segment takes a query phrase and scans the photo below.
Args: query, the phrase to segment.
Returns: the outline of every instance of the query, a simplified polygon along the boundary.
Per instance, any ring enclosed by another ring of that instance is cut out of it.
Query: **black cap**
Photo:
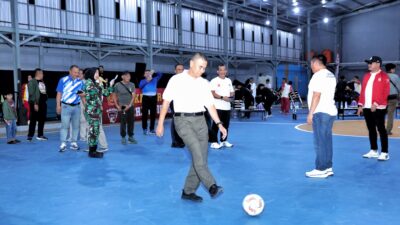
[[[382,66],[382,59],[378,56],[374,56],[370,57],[371,58],[365,60],[365,62],[369,64],[373,62],[376,62],[381,64]]]

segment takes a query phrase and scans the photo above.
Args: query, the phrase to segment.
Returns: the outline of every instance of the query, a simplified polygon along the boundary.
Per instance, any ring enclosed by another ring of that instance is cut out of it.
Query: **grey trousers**
[[[388,111],[387,118],[387,123],[386,128],[387,132],[391,132],[393,127],[394,117],[396,109],[398,102],[398,100],[396,99],[390,99],[392,100],[388,100],[387,113]]]
[[[184,117],[176,116],[174,120],[177,132],[182,139],[184,143],[188,148],[191,154],[192,159],[192,163],[188,174],[185,181],[184,192],[188,194],[194,193],[198,188],[201,182],[208,190],[213,184],[217,184],[208,167],[208,128],[204,116],[188,117]]]

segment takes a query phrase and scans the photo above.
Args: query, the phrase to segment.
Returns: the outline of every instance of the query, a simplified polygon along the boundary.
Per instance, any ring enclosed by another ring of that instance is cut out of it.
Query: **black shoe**
[[[202,197],[199,196],[194,193],[188,194],[187,194],[183,191],[182,190],[182,194],[181,198],[185,200],[188,200],[196,202],[202,202],[203,198],[202,200]]]
[[[21,143],[21,141],[17,139],[13,140],[17,143]]]
[[[8,141],[7,144],[14,144],[18,143],[14,140],[12,141]]]
[[[89,151],[88,156],[92,158],[103,158],[104,153],[102,152],[97,152],[97,145],[93,146],[89,146]]]
[[[214,184],[209,188],[209,192],[212,198],[216,198],[217,197],[221,194],[223,193],[223,188],[220,186],[216,186],[218,185]]]
[[[48,138],[44,136],[43,136],[36,137],[37,140],[42,141],[47,141],[48,139]]]
[[[32,137],[27,137],[27,141],[30,142],[32,142]]]

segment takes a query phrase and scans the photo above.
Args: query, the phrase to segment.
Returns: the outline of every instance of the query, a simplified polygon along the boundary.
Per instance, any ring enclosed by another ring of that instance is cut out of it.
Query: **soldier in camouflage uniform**
[[[99,129],[101,121],[102,113],[102,96],[107,96],[112,93],[113,89],[114,80],[110,82],[110,88],[103,88],[100,79],[99,72],[97,68],[89,68],[85,73],[85,80],[84,91],[86,95],[85,100],[86,98],[85,116],[88,123],[88,135],[89,153],[89,157],[100,158],[104,157],[102,152],[97,152],[97,146],[99,134]]]

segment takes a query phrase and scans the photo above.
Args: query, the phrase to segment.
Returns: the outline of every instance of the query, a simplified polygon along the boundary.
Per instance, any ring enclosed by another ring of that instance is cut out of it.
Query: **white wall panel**
[[[0,26],[5,26],[10,27],[11,25],[11,10],[10,1],[8,1],[0,0]]]

